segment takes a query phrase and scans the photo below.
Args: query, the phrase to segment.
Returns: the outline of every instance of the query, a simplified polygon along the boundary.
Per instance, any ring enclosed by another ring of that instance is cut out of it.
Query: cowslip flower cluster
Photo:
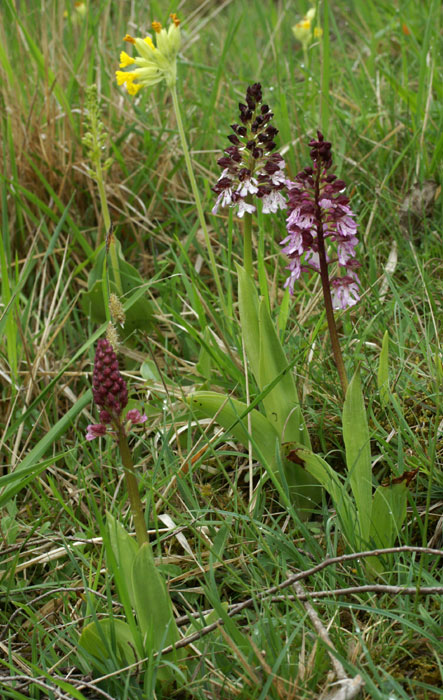
[[[358,242],[357,235],[357,225],[347,197],[344,195],[345,183],[335,175],[328,172],[332,165],[331,145],[318,130],[318,139],[309,142],[313,167],[307,167],[297,175],[294,181],[287,180],[288,201],[287,236],[280,244],[284,246],[282,250],[289,258],[287,269],[291,272],[285,284],[293,294],[295,281],[299,279],[302,271],[312,269],[321,274],[321,256],[327,266],[336,263],[345,274],[329,279],[333,306],[337,309],[345,309],[356,304],[359,299],[359,279],[355,270],[361,265],[355,258],[355,248]]]
[[[305,51],[311,41],[312,35],[316,38],[320,38],[324,31],[319,27],[315,27],[312,33],[312,25],[316,12],[315,8],[311,8],[306,14],[304,18],[293,26],[292,29],[295,38],[301,42]]]
[[[285,186],[284,161],[279,152],[272,153],[276,146],[274,139],[279,131],[270,123],[274,115],[267,104],[262,104],[262,89],[258,82],[247,88],[246,104],[239,103],[240,123],[230,125],[234,133],[227,136],[232,145],[224,151],[225,155],[216,162],[224,169],[213,190],[218,196],[211,213],[216,214],[220,207],[237,207],[237,215],[241,218],[246,212],[252,213],[257,209],[253,203],[253,196],[262,200],[262,213],[273,213],[286,207],[286,202],[281,192]]]
[[[103,338],[98,341],[94,360],[93,379],[93,397],[95,402],[100,409],[100,423],[87,426],[86,440],[90,441],[100,436],[105,436],[109,428],[113,428],[118,432],[124,429],[124,423],[128,421],[133,424],[141,424],[147,420],[147,415],[142,415],[136,408],[128,411],[123,422],[121,418],[122,413],[128,402],[128,392],[126,383],[119,370],[118,359],[111,343],[107,339]]]
[[[133,58],[124,51],[121,52],[119,67],[125,69],[133,65],[138,66],[133,70],[116,70],[117,85],[125,85],[129,94],[135,96],[142,87],[149,87],[164,80],[169,87],[174,87],[176,80],[176,60],[181,44],[180,21],[175,14],[171,14],[171,23],[168,29],[164,29],[159,22],[153,22],[152,27],[155,34],[155,45],[150,35],[143,38],[138,37],[134,38],[128,34],[124,37],[124,41],[133,44],[139,55]]]
[[[73,24],[77,23],[79,19],[85,18],[87,13],[87,5],[85,0],[79,0],[74,3],[74,12],[70,14],[66,9],[63,13],[63,16],[66,20],[70,16]]]

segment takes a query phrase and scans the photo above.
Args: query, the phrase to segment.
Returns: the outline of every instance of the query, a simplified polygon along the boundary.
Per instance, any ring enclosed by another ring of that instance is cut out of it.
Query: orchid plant
[[[285,459],[281,451],[282,442],[297,441],[310,448],[310,439],[303,420],[296,384],[271,316],[267,300],[259,298],[253,277],[253,256],[252,237],[253,217],[258,205],[264,214],[272,214],[287,207],[285,196],[286,186],[285,163],[283,157],[275,150],[278,131],[272,123],[273,114],[268,105],[264,104],[261,85],[257,82],[247,89],[245,103],[239,103],[239,122],[232,125],[233,134],[228,137],[231,144],[217,163],[224,169],[214,188],[217,199],[212,213],[217,214],[220,206],[235,209],[239,218],[243,218],[243,267],[238,266],[238,294],[240,322],[246,354],[259,391],[256,400],[250,405],[215,392],[201,391],[192,394],[188,402],[198,414],[213,417],[247,447],[251,445],[253,455],[265,468],[264,479],[271,478],[285,500],[294,503],[300,516],[306,519],[320,499],[321,491],[315,479],[301,468]],[[259,401],[264,405],[264,415],[254,407]]]
[[[99,339],[95,353],[93,375],[93,395],[95,403],[100,410],[99,423],[88,425],[86,436],[88,441],[107,436],[114,441],[119,451],[136,534],[136,542],[120,523],[108,513],[106,520],[105,544],[107,545],[108,563],[115,576],[118,592],[125,611],[126,621],[112,618],[96,619],[83,628],[79,641],[80,647],[87,653],[92,665],[99,668],[111,657],[121,666],[129,665],[145,657],[149,658],[180,639],[166,585],[155,563],[147,531],[143,507],[140,497],[135,468],[128,440],[129,432],[136,426],[146,422],[148,417],[135,408],[125,411],[128,404],[128,388],[120,372],[115,347],[117,338],[115,328],[111,325],[108,329],[108,337]],[[171,662],[177,664],[183,655],[183,651],[177,650],[168,656],[168,664],[156,670],[158,679],[167,683],[172,681],[175,672]]]
[[[261,85],[255,84],[247,89],[246,104],[240,104],[240,124],[232,124],[231,144],[218,163],[224,169],[214,188],[217,198],[213,213],[221,207],[236,208],[238,218],[244,218],[244,267],[238,267],[238,297],[241,332],[248,360],[260,393],[250,405],[215,392],[197,391],[188,400],[197,414],[212,417],[246,447],[251,444],[253,455],[262,465],[285,499],[293,504],[301,517],[309,517],[319,500],[322,487],[330,494],[336,508],[345,538],[354,550],[371,545],[388,547],[393,545],[406,513],[406,481],[401,478],[373,489],[369,430],[358,371],[349,384],[341,351],[334,313],[353,307],[360,299],[359,263],[356,258],[357,226],[345,189],[345,183],[332,172],[332,147],[320,131],[309,143],[312,165],[305,168],[292,179],[285,177],[283,157],[274,151],[277,129],[271,124],[272,114],[267,105],[263,105]],[[285,286],[292,296],[297,281],[304,272],[320,274],[325,309],[332,349],[344,397],[343,429],[350,494],[340,478],[324,459],[312,452],[309,436],[304,423],[294,378],[270,314],[266,299],[259,299],[253,277],[252,250],[252,218],[261,199],[263,214],[275,213],[280,209],[287,209],[286,234],[281,243],[282,253],[286,255],[288,275]],[[380,562],[374,559],[366,563],[374,574],[383,571]],[[380,374],[386,378],[387,370],[384,351],[380,362]],[[385,382],[380,392],[385,402],[387,389]],[[264,406],[264,414],[254,407],[260,402]]]

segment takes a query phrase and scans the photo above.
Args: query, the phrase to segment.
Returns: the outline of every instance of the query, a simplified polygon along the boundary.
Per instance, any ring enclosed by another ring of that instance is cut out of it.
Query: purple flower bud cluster
[[[100,418],[102,423],[110,423],[113,417],[119,417],[122,411],[128,403],[128,393],[126,383],[119,371],[118,359],[112,346],[107,339],[101,338],[98,342],[94,361],[93,380],[93,395],[95,403],[101,408]]]
[[[310,269],[320,272],[320,251],[325,250],[326,265],[336,263],[346,273],[330,280],[332,301],[335,309],[345,309],[356,304],[359,299],[359,288],[360,282],[356,272],[360,265],[355,258],[355,248],[358,242],[357,235],[357,225],[347,197],[343,194],[346,183],[327,171],[332,167],[331,143],[325,141],[323,135],[318,131],[318,140],[310,140],[312,167],[307,167],[296,176],[294,181],[287,180],[288,201],[287,236],[280,244],[284,246],[282,250],[289,258],[287,269],[291,272],[285,284],[293,294],[295,281],[300,278],[301,272]]]
[[[234,133],[227,136],[232,145],[224,151],[225,155],[217,161],[223,171],[213,190],[218,196],[212,212],[215,215],[220,207],[238,207],[237,214],[241,219],[245,212],[252,213],[257,209],[252,202],[254,195],[262,200],[263,213],[274,213],[287,207],[281,191],[285,188],[284,161],[280,153],[272,153],[276,146],[274,139],[278,131],[270,122],[274,115],[266,104],[262,104],[262,88],[258,82],[247,88],[246,104],[239,103],[240,123],[230,125]]]
[[[121,414],[128,402],[128,392],[125,380],[120,373],[117,356],[110,342],[103,338],[98,341],[94,360],[93,381],[93,393],[94,401],[100,409],[100,423],[87,426],[86,438],[88,441],[107,434],[109,425],[113,424],[116,428],[121,427]],[[143,423],[147,420],[147,416],[143,415],[136,409],[130,409],[125,418],[132,423]]]

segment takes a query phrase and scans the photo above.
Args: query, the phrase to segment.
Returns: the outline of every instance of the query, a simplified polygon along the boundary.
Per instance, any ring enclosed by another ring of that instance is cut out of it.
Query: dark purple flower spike
[[[263,213],[274,213],[279,209],[283,209],[287,206],[281,190],[285,188],[284,161],[280,153],[272,153],[276,146],[274,139],[278,131],[270,122],[274,115],[266,104],[262,104],[262,88],[258,82],[247,88],[245,104],[239,103],[240,122],[230,126],[234,133],[227,136],[232,145],[224,150],[225,155],[216,162],[224,169],[213,190],[218,196],[212,212],[217,214],[219,207],[236,207],[238,216],[242,218],[245,213],[252,213],[257,209],[252,198],[257,197],[262,200]]]
[[[119,370],[118,360],[115,352],[110,342],[104,338],[98,340],[94,362],[93,379],[93,393],[94,401],[100,409],[100,423],[95,425],[87,425],[86,439],[90,441],[100,436],[106,435],[108,431],[108,426],[114,427],[118,432],[123,429],[121,415],[128,402],[128,392],[126,383]],[[141,424],[147,420],[147,416],[143,415],[136,409],[130,409],[125,418],[134,424]]]

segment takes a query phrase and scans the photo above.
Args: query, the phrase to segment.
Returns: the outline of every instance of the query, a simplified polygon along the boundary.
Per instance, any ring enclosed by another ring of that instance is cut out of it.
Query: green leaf
[[[290,300],[291,296],[288,288],[286,288],[281,302],[278,316],[277,325],[278,329],[280,333],[284,333],[286,329],[287,323],[289,317],[290,305]]]
[[[379,486],[376,490],[373,498],[372,513],[372,519],[370,533],[370,538],[371,544],[377,548],[388,548],[394,546],[396,540],[406,516],[407,494],[407,487],[405,481],[387,486]]]
[[[378,367],[377,378],[377,382],[380,398],[381,406],[385,407],[389,399],[389,376],[388,372],[389,366],[388,362],[389,344],[389,335],[387,330],[386,330],[383,338]]]
[[[352,547],[356,544],[354,535],[357,521],[357,515],[355,507],[342,482],[337,474],[325,460],[300,444],[294,443],[284,444],[282,449],[287,459],[294,462],[302,461],[304,469],[322,485],[331,497],[343,529],[343,534]]]
[[[140,547],[134,560],[132,572],[132,586],[134,594],[135,608],[138,624],[142,634],[144,647],[148,653],[154,653],[159,651],[163,648],[178,641],[180,636],[173,614],[172,605],[166,585],[156,566],[150,545],[146,543]],[[158,679],[163,680],[169,680],[173,677],[174,671],[169,665],[158,670]],[[184,649],[173,651],[168,657],[176,661],[183,657],[185,653]]]
[[[142,378],[147,382],[161,382],[161,377],[156,364],[155,364],[154,360],[148,358],[145,359],[140,368],[140,373]]]
[[[356,534],[360,536],[362,545],[366,547],[369,543],[369,536],[371,524],[372,496],[372,475],[369,431],[367,422],[365,406],[358,372],[356,372],[348,387],[343,409],[343,435],[346,453],[346,461],[350,484],[355,500],[358,516],[359,530]]]
[[[130,602],[133,608],[135,608],[135,598],[132,583],[132,571],[135,558],[139,549],[136,540],[131,537],[122,524],[107,512],[106,523],[111,545],[119,570],[122,574],[121,578],[121,585],[126,586],[126,591]]]
[[[275,462],[276,448],[279,438],[275,429],[265,416],[255,409],[251,409],[244,403],[236,399],[212,391],[201,391],[193,393],[186,401],[195,412],[209,418],[213,418],[240,443],[247,449],[251,439],[253,457],[262,463],[263,459],[274,472],[276,468]],[[250,416],[251,432],[248,431],[248,415]]]
[[[240,321],[242,337],[245,345],[246,353],[252,372],[256,380],[259,385],[260,349],[259,312],[259,301],[257,291],[254,283],[245,269],[237,265],[236,267],[238,276],[238,296]]]
[[[258,385],[262,391],[281,374],[281,379],[271,391],[263,398],[263,402],[268,420],[273,424],[276,430],[281,437],[281,442],[296,441],[310,448],[310,439],[302,417],[296,384],[268,309],[266,302],[262,299],[259,310],[260,348]]]
[[[138,660],[134,652],[135,644],[129,627],[124,621],[113,618],[106,618],[101,620],[97,620],[85,626],[82,631],[79,641],[79,645],[93,657],[103,662],[115,655],[119,664],[123,667],[133,664]]]
[[[204,344],[201,345],[198,362],[197,361],[196,368],[201,376],[208,380],[211,378],[212,368],[213,363],[211,355],[206,348],[207,345],[210,345],[211,339],[211,335],[210,331],[208,327],[206,327],[203,333]]]
[[[115,244],[123,291],[125,299],[121,299],[124,306],[126,318],[123,337],[127,337],[137,329],[147,331],[152,330],[152,317],[153,313],[152,306],[148,300],[144,298],[145,289],[152,284],[152,280],[145,282],[136,269],[125,260],[119,243],[116,239]],[[95,258],[94,265],[89,275],[87,292],[83,292],[80,299],[80,303],[85,314],[97,323],[104,323],[107,319],[103,295],[103,270],[104,260],[106,253],[104,246]],[[109,291],[118,294],[117,287],[112,275],[112,266],[108,266],[109,284]]]
[[[251,440],[253,457],[267,470],[276,486],[281,490],[282,478],[277,460],[277,450],[280,444],[280,439],[274,427],[267,418],[255,409],[238,400],[211,391],[202,391],[192,394],[187,400],[192,409],[198,414],[215,419],[228,432],[247,449]],[[312,512],[313,504],[317,504],[321,496],[320,490],[313,480],[299,465],[288,462],[283,458],[280,463],[283,468],[291,499],[299,512],[300,517],[306,518]],[[250,417],[250,433],[248,429],[248,417]]]
[[[379,486],[376,490],[373,498],[372,511],[372,518],[370,534],[370,546],[377,548],[386,548],[394,546],[396,540],[406,516],[407,490],[406,481],[386,486]],[[385,572],[390,570],[392,565],[392,555],[385,555],[381,557],[368,557],[364,564],[368,574],[372,578],[376,578]]]

